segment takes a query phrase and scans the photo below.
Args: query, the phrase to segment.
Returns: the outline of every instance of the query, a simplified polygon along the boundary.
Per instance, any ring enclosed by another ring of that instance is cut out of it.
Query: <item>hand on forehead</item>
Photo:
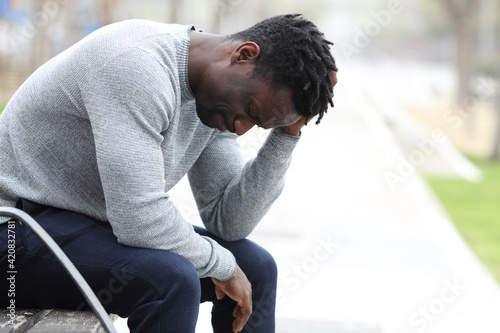
[[[337,83],[338,81],[337,76],[337,72],[333,70],[332,69],[331,73],[333,84],[333,88]],[[333,98],[334,94],[332,89],[332,93],[330,95],[331,98]]]

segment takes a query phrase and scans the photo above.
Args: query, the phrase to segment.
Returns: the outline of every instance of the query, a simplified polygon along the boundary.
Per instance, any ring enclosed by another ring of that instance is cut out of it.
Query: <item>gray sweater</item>
[[[236,265],[233,255],[210,238],[199,236],[182,216],[169,198],[168,191],[187,173],[203,223],[210,232],[226,240],[238,240],[248,236],[268,210],[283,188],[285,174],[298,138],[287,135],[278,129],[272,130],[256,157],[245,164],[235,135],[207,127],[200,122],[195,110],[195,97],[190,89],[187,77],[187,64],[191,26],[168,25],[140,20],[130,20],[107,26],[95,32],[43,65],[25,82],[10,101],[0,118],[0,206],[14,206],[19,198],[24,198],[38,203],[81,213],[101,221],[109,222],[119,242],[128,246],[169,250],[183,256],[192,262],[200,277],[213,277],[225,281],[234,274]]]

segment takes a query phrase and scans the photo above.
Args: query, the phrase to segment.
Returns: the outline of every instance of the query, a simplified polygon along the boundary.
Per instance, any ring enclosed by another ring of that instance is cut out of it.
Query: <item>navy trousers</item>
[[[183,333],[195,332],[200,302],[213,301],[212,323],[215,333],[232,332],[234,301],[226,297],[220,301],[216,299],[214,286],[210,278],[200,279],[191,263],[182,256],[166,251],[128,247],[118,243],[109,225],[80,214],[37,204],[26,200],[20,200],[18,207],[30,215],[49,233],[75,265],[94,291],[107,311],[128,318],[128,326],[132,332],[152,333],[156,332]],[[0,224],[0,304],[4,309],[13,298],[17,308],[49,308],[88,309],[85,300],[69,276],[55,258],[33,234],[18,221]],[[195,226],[196,233],[211,237],[224,247],[231,251],[252,285],[253,295],[253,313],[242,332],[275,333],[275,310],[277,271],[275,262],[268,252],[248,239],[229,243],[210,234],[204,229]],[[8,297],[8,291],[12,284],[8,272],[13,258],[8,256],[8,245],[13,248],[13,233],[15,237],[15,297]],[[11,237],[7,241],[9,229]]]

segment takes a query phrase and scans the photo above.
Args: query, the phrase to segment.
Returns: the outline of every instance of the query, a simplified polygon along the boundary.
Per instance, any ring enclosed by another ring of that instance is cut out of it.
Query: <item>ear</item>
[[[253,62],[257,59],[260,52],[260,47],[256,43],[252,42],[246,42],[239,45],[233,52],[231,56],[232,63],[244,63]]]

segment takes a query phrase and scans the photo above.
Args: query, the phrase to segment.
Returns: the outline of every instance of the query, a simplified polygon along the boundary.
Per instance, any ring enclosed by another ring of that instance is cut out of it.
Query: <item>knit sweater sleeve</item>
[[[204,224],[210,232],[225,240],[237,240],[245,238],[250,234],[280,194],[284,185],[284,178],[291,161],[291,155],[300,138],[286,134],[279,129],[272,129],[256,157],[244,164],[240,147],[234,134],[227,132],[222,133],[206,148],[189,173],[189,180]]]
[[[170,199],[165,189],[164,157],[161,147],[163,139],[162,132],[168,129],[170,120],[176,107],[175,79],[173,74],[152,56],[142,50],[131,50],[131,54],[121,55],[112,59],[91,75],[81,88],[82,96],[91,123],[95,144],[97,163],[106,203],[107,217],[119,242],[125,245],[145,248],[164,249],[181,255],[193,263],[200,277],[211,276],[223,281],[228,279],[234,274],[236,267],[235,260],[231,253],[209,238],[203,237],[194,232],[192,225],[185,221]]]

